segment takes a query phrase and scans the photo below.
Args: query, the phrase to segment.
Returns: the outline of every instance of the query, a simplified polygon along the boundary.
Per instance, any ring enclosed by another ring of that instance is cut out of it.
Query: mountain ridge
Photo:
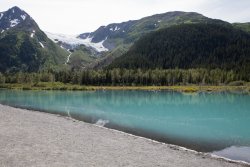
[[[50,38],[62,47],[68,49],[72,49],[73,53],[70,57],[74,59],[74,62],[80,61],[83,66],[81,68],[101,68],[111,63],[115,58],[120,56],[127,51],[130,46],[137,40],[142,36],[152,31],[155,31],[161,28],[168,27],[172,25],[184,23],[195,23],[200,21],[205,22],[217,22],[220,24],[230,24],[220,20],[211,19],[204,16],[200,14],[193,12],[185,12],[177,11],[175,12],[168,12],[145,17],[141,19],[135,20],[131,20],[119,23],[112,23],[106,26],[100,26],[96,31],[92,32],[84,33],[76,36],[78,37],[76,39],[74,35],[74,41],[71,37],[67,38],[64,38],[60,35],[51,36],[50,33],[46,33]],[[97,49],[94,49],[98,52],[91,52],[91,47],[92,48],[96,48],[88,44],[90,43],[95,45],[101,42],[101,47],[108,49],[99,54]],[[84,50],[81,50],[81,44],[86,46],[90,49],[88,52],[85,47]],[[84,59],[93,60],[95,61],[88,61],[88,63],[81,61]],[[74,68],[74,67],[69,60],[69,65]],[[87,46],[86,44],[85,40],[88,40]],[[74,54],[74,50],[78,53]],[[98,58],[92,58],[97,56],[98,54]]]
[[[151,16],[144,17],[140,19],[136,20],[131,20],[119,23],[112,23],[105,26],[100,26],[96,31],[89,33],[84,33],[79,35],[78,37],[84,39],[88,37],[91,37],[93,42],[99,42],[107,38],[109,39],[104,42],[104,46],[110,49],[111,50],[115,48],[117,46],[114,41],[111,40],[114,38],[127,38],[122,42],[129,43],[136,41],[142,34],[143,34],[163,28],[178,24],[192,23],[207,22],[207,23],[212,22],[216,22],[219,24],[228,24],[228,23],[221,20],[215,19],[211,19],[200,14],[195,12],[171,11],[173,12],[168,12],[160,14],[156,14]]]
[[[231,27],[233,25],[235,28],[250,32],[250,23],[239,23],[231,24],[222,20],[212,19],[195,12],[174,11],[145,17],[141,19],[128,21],[119,23],[112,23],[105,26],[101,26],[94,32],[83,33],[75,36],[67,36],[60,34],[54,34],[42,31],[30,15],[16,6],[4,12],[0,12],[0,61],[5,62],[0,66],[0,71],[19,71],[34,71],[57,67],[83,70],[84,69],[99,69],[107,66],[117,58],[125,54],[134,43],[150,33],[173,26],[185,24],[197,24],[201,23],[222,25]],[[26,63],[30,58],[33,62],[40,61],[34,66],[37,68],[31,68],[29,64]],[[29,53],[29,59],[20,60],[20,55],[24,57],[24,53]],[[29,50],[26,44],[32,49]],[[16,43],[12,41],[15,39]],[[14,66],[14,69],[10,66]]]
[[[189,12],[176,11],[172,12],[168,12],[145,17],[141,19],[135,20],[131,20],[127,22],[117,23],[113,23],[106,26],[101,26],[95,31],[91,33],[87,33],[79,35],[79,37],[84,38],[91,38],[97,42],[106,38],[105,42],[102,44],[110,50],[110,51],[103,54],[103,56],[98,60],[90,63],[89,68],[93,68],[97,69],[102,68],[108,66],[115,58],[119,57],[131,47],[134,43],[134,42],[138,40],[145,35],[151,32],[155,31],[175,25],[184,24],[210,23],[215,23],[221,25],[231,25],[230,23],[220,20],[216,19],[212,19],[202,15],[194,12]]]

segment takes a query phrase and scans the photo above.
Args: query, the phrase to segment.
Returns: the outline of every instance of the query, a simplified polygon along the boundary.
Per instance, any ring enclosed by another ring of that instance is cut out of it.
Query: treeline
[[[116,69],[108,70],[97,70],[75,71],[67,71],[51,72],[29,73],[3,74],[0,73],[0,83],[26,83],[35,84],[41,82],[58,82],[74,84],[82,85],[109,86],[150,86],[154,85],[157,86],[180,85],[192,84],[203,85],[212,85],[227,84],[236,81],[245,81],[249,82],[250,76],[242,75],[232,70],[230,71],[226,71],[218,69],[209,70],[207,69],[187,69],[189,70],[175,69],[168,70],[160,69],[149,70],[137,69],[120,69]]]

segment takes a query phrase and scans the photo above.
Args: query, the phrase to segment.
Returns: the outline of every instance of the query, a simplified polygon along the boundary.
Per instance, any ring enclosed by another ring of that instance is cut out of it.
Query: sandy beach
[[[183,149],[180,147],[156,142],[143,138],[112,130],[75,120],[69,118],[51,114],[14,108],[8,106],[0,105],[0,167],[29,167],[33,166],[40,167],[63,167],[102,166],[112,167],[123,166],[150,167],[154,166],[175,167],[225,167],[248,166],[247,164],[232,162],[212,157],[209,155]]]

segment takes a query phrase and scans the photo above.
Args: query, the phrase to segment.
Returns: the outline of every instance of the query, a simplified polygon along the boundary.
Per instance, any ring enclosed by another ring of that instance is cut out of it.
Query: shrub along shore
[[[250,93],[250,85],[248,84],[247,84],[243,86],[230,86],[226,85],[220,86],[210,86],[188,85],[166,86],[86,86],[70,84],[66,84],[59,82],[39,82],[41,83],[33,84],[0,84],[0,88],[3,89],[24,90],[49,90],[80,91],[86,91],[107,90],[144,90],[153,91],[166,90],[171,91],[188,92],[192,93],[193,92],[215,92],[224,91],[241,92]]]

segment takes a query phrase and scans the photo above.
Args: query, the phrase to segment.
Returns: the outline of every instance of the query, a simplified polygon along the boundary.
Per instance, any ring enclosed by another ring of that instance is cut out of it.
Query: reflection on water
[[[250,162],[250,147],[243,147],[231,146],[231,147],[223,149],[224,150],[216,151],[212,152],[212,154],[223,157],[226,157],[230,159],[236,159],[240,161],[243,161]]]
[[[244,94],[222,93],[208,93],[186,94],[162,91],[158,92],[144,91],[100,91],[92,92],[48,91],[16,91],[2,90],[0,93],[0,102],[11,105],[65,115],[77,119],[96,124],[100,126],[104,126],[121,130],[138,135],[148,137],[156,140],[183,146],[200,151],[211,152],[217,150],[221,150],[231,146],[250,146],[250,132],[248,128],[250,124],[250,96]]]

